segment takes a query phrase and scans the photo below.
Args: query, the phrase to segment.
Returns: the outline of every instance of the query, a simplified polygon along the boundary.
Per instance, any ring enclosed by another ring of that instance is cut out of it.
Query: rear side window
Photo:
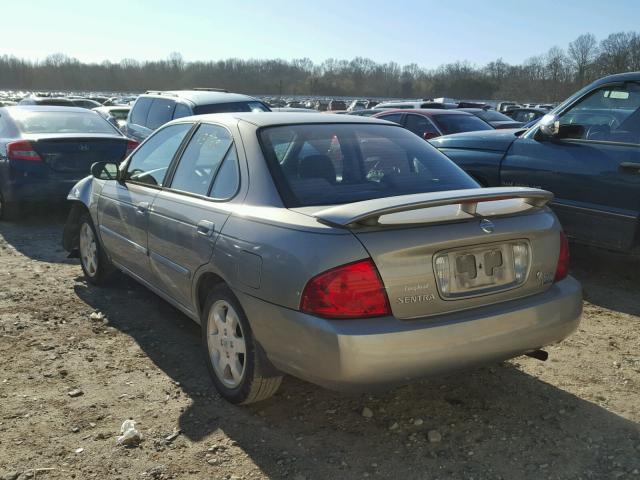
[[[426,132],[431,134],[439,135],[439,133],[433,124],[426,117],[419,115],[412,114],[408,114],[406,118],[406,128],[422,138]]]
[[[146,123],[147,128],[154,130],[171,120],[175,106],[175,100],[155,98],[153,101],[149,110]]]
[[[177,103],[174,111],[173,118],[174,119],[186,117],[192,115],[191,109],[187,106],[183,104],[179,103]]]
[[[229,199],[234,196],[238,189],[239,185],[239,174],[237,154],[236,153],[235,148],[231,147],[219,170],[214,182],[210,197],[220,200]]]
[[[465,173],[445,156],[427,142],[405,129],[389,125],[339,123],[335,124],[306,124],[272,127],[261,129],[259,135],[263,151],[275,182],[286,206],[291,207],[318,205],[336,205],[370,199],[418,193],[470,188],[476,188],[477,184]],[[340,158],[340,168],[336,168],[335,158]],[[314,146],[314,151],[309,150],[308,145]]]
[[[202,124],[191,139],[183,154],[177,167],[170,188],[196,194],[206,196],[209,192],[212,180],[215,176],[229,150],[232,149],[232,137],[226,129],[216,125]]]
[[[171,163],[187,132],[191,129],[193,125],[189,123],[171,125],[160,130],[145,141],[136,151],[131,158],[127,167],[126,179],[140,183],[157,186],[162,186],[168,168]]]
[[[153,99],[148,97],[142,97],[137,100],[134,105],[131,114],[131,123],[144,126],[146,123],[147,116]]]
[[[396,114],[391,114],[379,116],[376,118],[378,118],[389,121],[399,124],[401,124],[402,114],[398,113]]]

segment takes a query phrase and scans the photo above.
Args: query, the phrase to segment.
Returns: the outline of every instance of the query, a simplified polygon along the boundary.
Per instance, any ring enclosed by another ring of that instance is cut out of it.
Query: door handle
[[[619,172],[634,173],[640,173],[640,163],[634,162],[622,162],[619,166]]]
[[[141,202],[136,205],[136,213],[140,215],[143,215],[147,213],[149,207],[149,203],[147,202]]]
[[[213,235],[214,231],[214,223],[206,220],[202,220],[197,223],[196,230],[198,234],[203,236],[210,237]]]

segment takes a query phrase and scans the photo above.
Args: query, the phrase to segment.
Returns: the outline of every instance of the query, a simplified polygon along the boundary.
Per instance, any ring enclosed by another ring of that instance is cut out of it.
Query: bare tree
[[[616,73],[628,71],[630,64],[630,47],[634,36],[634,32],[618,32],[610,35],[605,39],[600,42],[600,54],[598,60],[601,72],[612,73]]]
[[[144,61],[124,59],[119,62],[84,63],[59,53],[48,56],[42,61],[31,61],[0,54],[0,89],[71,91],[144,91],[150,89],[173,89],[197,86],[215,86],[239,92],[259,94],[289,94],[373,97],[431,98],[444,96],[472,99],[507,99],[519,101],[557,101],[564,98],[581,85],[597,76],[640,69],[640,34],[636,32],[612,33],[598,45],[592,34],[581,35],[568,45],[567,52],[559,47],[553,47],[545,54],[529,58],[519,65],[510,65],[499,59],[484,66],[476,66],[466,62],[452,62],[435,69],[424,69],[415,64],[401,66],[394,62],[382,63],[359,57],[352,60],[329,59],[317,65],[306,57],[289,61],[280,59],[246,60],[235,58],[221,60],[186,62],[180,53],[172,52],[166,60]]]
[[[580,36],[570,43],[568,49],[568,57],[575,71],[576,82],[580,87],[584,85],[585,81],[588,76],[587,72],[594,59],[596,58],[598,49],[596,39],[594,35],[590,33],[580,35]]]

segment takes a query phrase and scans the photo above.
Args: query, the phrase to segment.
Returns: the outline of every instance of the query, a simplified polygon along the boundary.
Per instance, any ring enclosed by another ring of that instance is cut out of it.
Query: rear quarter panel
[[[252,218],[248,218],[238,215],[231,215],[227,221],[217,242],[212,262],[221,275],[232,287],[264,300],[287,308],[298,309],[302,292],[308,280],[317,274],[340,265],[367,258],[368,254],[362,245],[350,232],[323,226],[308,229],[294,226],[278,225]]]

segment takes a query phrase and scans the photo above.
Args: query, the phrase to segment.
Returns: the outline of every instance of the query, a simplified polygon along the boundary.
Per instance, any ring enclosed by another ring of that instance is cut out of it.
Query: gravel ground
[[[527,357],[425,381],[381,393],[348,397],[287,377],[275,398],[247,407],[231,406],[217,396],[211,384],[199,348],[199,327],[158,297],[121,275],[106,289],[86,285],[76,260],[68,260],[60,245],[63,214],[56,217],[29,219],[18,224],[0,223],[0,479],[50,478],[55,479],[220,479],[289,478],[297,480],[370,478],[437,479],[640,479],[640,296],[640,262],[587,248],[573,247],[572,272],[585,287],[585,311],[580,329],[562,344],[548,348],[551,357],[545,364]],[[115,445],[122,421],[133,418],[144,438],[138,447],[130,448]]]

